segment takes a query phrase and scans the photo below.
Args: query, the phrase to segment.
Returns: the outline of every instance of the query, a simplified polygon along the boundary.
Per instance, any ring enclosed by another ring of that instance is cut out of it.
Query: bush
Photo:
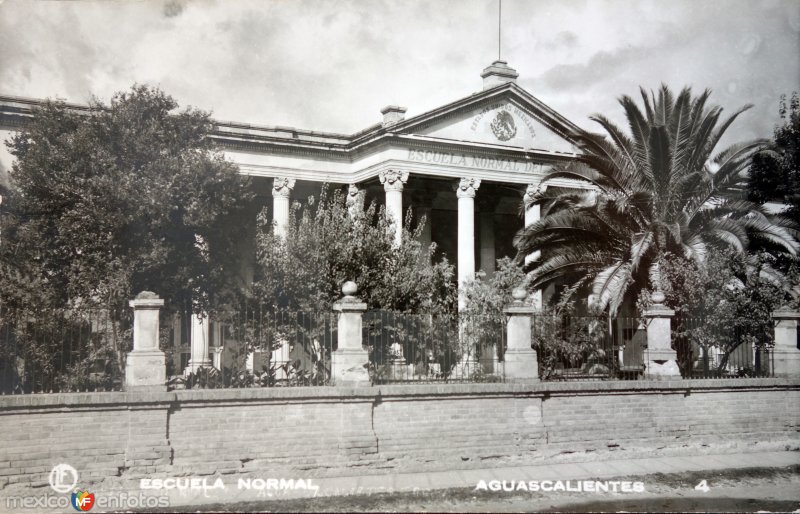
[[[665,304],[676,312],[672,325],[673,348],[678,352],[678,363],[684,376],[690,376],[694,365],[700,355],[707,355],[712,348],[721,355],[712,373],[722,373],[728,365],[728,358],[743,345],[751,345],[756,348],[770,348],[774,343],[774,327],[771,313],[783,305],[798,306],[797,289],[800,275],[796,263],[790,264],[788,273],[776,272],[776,257],[764,252],[750,256],[732,255],[716,253],[709,254],[705,268],[700,268],[692,261],[670,253],[662,260],[659,286],[666,297]],[[650,291],[644,291],[640,296],[637,305],[642,312],[651,305]]]
[[[370,308],[400,311],[452,312],[455,304],[454,267],[444,259],[433,263],[434,244],[426,249],[419,241],[422,224],[414,231],[410,230],[412,217],[410,208],[404,223],[402,243],[397,247],[385,210],[373,204],[351,216],[341,190],[331,192],[326,185],[321,191],[319,198],[309,197],[305,208],[292,207],[287,236],[283,238],[274,234],[266,211],[261,212],[257,237],[258,274],[252,295],[262,305],[312,311],[330,311],[332,303],[342,297],[341,288],[344,281],[353,280],[358,286],[358,295]]]

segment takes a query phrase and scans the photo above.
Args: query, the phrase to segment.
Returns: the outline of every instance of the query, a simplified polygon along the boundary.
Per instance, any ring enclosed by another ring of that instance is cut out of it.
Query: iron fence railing
[[[533,315],[532,326],[532,340],[538,356],[540,377],[544,380],[591,380],[614,379],[637,379],[642,377],[644,370],[643,352],[646,346],[646,330],[642,322],[635,318],[610,318],[606,316],[574,316],[545,313]]]
[[[245,305],[238,309],[211,312],[204,320],[208,325],[208,365],[193,369],[189,365],[191,316],[185,315],[170,325],[168,318],[162,321],[162,346],[168,357],[169,388],[196,388],[281,387],[327,385],[333,383],[332,354],[337,348],[337,315],[332,312],[306,312]],[[122,389],[125,354],[131,349],[131,313],[114,313],[101,309],[67,309],[11,310],[0,305],[0,394],[20,394],[89,391],[116,391]],[[363,342],[368,351],[370,376],[373,383],[484,382],[505,381],[506,317],[479,313],[427,314],[372,310],[363,315]],[[531,341],[538,354],[539,376],[544,380],[571,380],[644,379],[647,358],[647,320],[639,317],[575,316],[537,313],[532,316]],[[774,362],[772,335],[749,327],[728,327],[700,318],[677,316],[671,322],[672,344],[682,378],[740,378],[773,376]],[[164,335],[172,329],[173,338]]]
[[[172,377],[168,384],[172,388],[230,388],[253,387],[283,387],[325,385],[331,384],[332,371],[331,356],[337,345],[336,319],[334,313],[292,311],[256,306],[244,306],[240,309],[210,313],[205,321],[209,326],[209,360],[211,365],[193,369],[187,365],[186,372]]]
[[[672,320],[672,335],[673,347],[677,354],[677,362],[683,378],[726,378],[771,377],[774,371],[773,338],[768,332],[760,333],[750,327],[725,326],[700,318],[678,316]]]
[[[647,319],[634,317],[572,316],[537,314],[533,316],[532,331],[533,344],[538,353],[540,377],[545,380],[567,380],[646,379],[645,366],[649,353],[647,342]],[[672,345],[682,378],[731,378],[768,377],[773,375],[774,363],[771,338],[767,332],[761,334],[739,327],[721,326],[704,318],[678,317],[672,319],[671,327]]]
[[[125,352],[130,349],[130,330],[122,327],[130,327],[130,322],[104,309],[53,309],[19,310],[0,306],[0,395],[92,391],[119,391],[122,387]]]
[[[504,380],[504,363],[502,359],[505,349],[505,319],[497,316],[463,313],[452,315],[408,313],[383,310],[373,310],[365,313],[363,321],[364,340],[369,350],[370,372],[373,383],[475,382],[498,382]]]

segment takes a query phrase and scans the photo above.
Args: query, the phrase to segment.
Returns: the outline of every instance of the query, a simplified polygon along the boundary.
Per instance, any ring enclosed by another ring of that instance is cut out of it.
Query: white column
[[[211,361],[209,357],[209,341],[210,337],[209,328],[209,322],[208,318],[194,313],[191,318],[191,330],[190,334],[191,338],[191,350],[190,359],[187,372],[195,372],[198,368],[211,366]]]
[[[548,186],[529,184],[524,195],[525,215],[525,225],[526,227],[535,223],[541,219],[541,200]],[[541,309],[543,305],[543,296],[541,290],[535,290],[529,295],[530,303],[536,308]],[[538,260],[541,252],[535,251],[525,257],[525,264]]]
[[[274,234],[284,239],[287,233],[290,213],[290,203],[291,193],[296,183],[295,179],[283,177],[274,178],[273,190],[274,218]],[[280,347],[277,352],[272,354],[272,362],[280,366],[286,363],[280,361],[284,355],[288,355],[290,350],[289,345],[289,341],[284,338],[280,340]],[[281,379],[285,377],[281,370],[276,373],[276,378]],[[255,360],[253,360],[253,365],[256,365]]]
[[[273,213],[274,233],[283,238],[286,234],[289,220],[291,192],[295,185],[295,179],[283,177],[279,177],[274,179],[272,194],[273,196]]]
[[[474,202],[476,192],[480,185],[480,179],[468,178],[461,178],[456,190],[458,201],[458,243],[457,264],[459,295],[458,302],[459,311],[464,311],[466,307],[463,291],[464,285],[475,276],[475,236],[474,217],[475,213]],[[468,377],[478,371],[477,352],[477,346],[478,342],[474,328],[475,317],[462,316],[459,320],[459,343],[461,356],[456,366],[456,375],[462,378]]]
[[[380,183],[384,185],[384,189],[386,194],[386,211],[387,215],[392,222],[395,238],[395,242],[398,246],[402,241],[403,216],[402,193],[404,185],[408,179],[409,175],[408,171],[390,170],[379,172],[379,177]]]
[[[458,250],[457,261],[459,290],[462,290],[465,283],[474,277],[475,269],[475,254],[474,199],[481,182],[481,179],[469,178],[461,178],[457,189],[458,205]],[[463,310],[465,306],[461,293],[459,296],[459,309]]]

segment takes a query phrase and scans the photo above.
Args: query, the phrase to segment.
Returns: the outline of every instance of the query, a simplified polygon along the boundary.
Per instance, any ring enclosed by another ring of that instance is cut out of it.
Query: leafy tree
[[[239,175],[235,166],[225,161],[207,137],[212,127],[208,113],[191,109],[175,112],[178,103],[161,91],[145,86],[136,86],[129,92],[115,94],[108,107],[95,100],[86,113],[72,111],[60,102],[48,102],[35,112],[32,124],[7,144],[16,160],[11,171],[12,183],[6,220],[8,231],[2,253],[5,265],[13,267],[29,264],[29,277],[43,280],[50,305],[64,305],[71,301],[99,300],[107,304],[123,306],[139,290],[150,289],[175,302],[192,301],[198,303],[213,301],[229,282],[230,249],[241,236],[236,222],[250,197],[248,181]]]
[[[466,318],[468,328],[473,340],[477,342],[481,354],[492,349],[499,353],[496,357],[500,358],[505,349],[501,345],[503,333],[506,329],[504,308],[513,302],[512,291],[523,283],[524,275],[522,268],[511,259],[506,257],[497,260],[496,272],[490,277],[486,277],[485,273],[478,271],[475,278],[465,283],[463,293],[465,308],[462,317]]]
[[[580,280],[563,290],[560,295],[552,299],[548,310],[534,316],[533,345],[537,352],[540,377],[547,378],[557,374],[559,369],[585,367],[585,371],[592,374],[606,374],[612,370],[606,364],[612,364],[608,350],[610,349],[611,327],[607,317],[593,313],[588,315],[579,313],[577,302],[579,292],[585,285],[585,280]]]
[[[789,208],[785,215],[800,224],[800,97],[794,92],[787,107],[785,95],[781,100],[779,111],[783,124],[775,129],[773,139],[768,148],[754,155],[750,167],[749,196],[752,201],[763,203],[769,201],[785,202]]]
[[[709,354],[710,349],[716,349],[722,356],[716,365],[716,372],[722,372],[728,364],[730,356],[746,343],[759,348],[769,348],[774,342],[774,326],[770,313],[784,305],[799,305],[793,291],[800,283],[800,270],[794,264],[785,275],[785,281],[778,285],[770,279],[777,260],[768,253],[762,252],[752,256],[711,252],[704,267],[697,266],[696,262],[681,256],[667,253],[662,261],[658,287],[666,296],[665,304],[676,312],[673,322],[673,345],[678,352],[678,361],[686,377],[698,357]],[[638,303],[641,311],[650,306],[650,291],[640,292]]]
[[[484,272],[480,271],[476,273],[476,277],[465,284],[463,294],[467,312],[487,314],[500,319],[504,318],[503,309],[513,301],[512,291],[523,283],[525,276],[521,267],[509,258],[505,257],[497,260],[496,272],[492,276],[487,278]]]
[[[254,287],[254,297],[264,305],[312,311],[330,311],[332,303],[342,297],[341,288],[344,281],[353,280],[358,284],[358,294],[371,308],[401,311],[423,311],[431,313],[451,311],[454,305],[455,287],[453,266],[444,259],[438,262],[432,262],[435,246],[425,247],[418,241],[422,224],[414,231],[410,230],[411,214],[409,209],[404,225],[402,243],[397,247],[385,211],[374,204],[351,214],[341,190],[330,191],[324,186],[318,199],[310,197],[305,208],[295,205],[291,212],[287,236],[283,238],[274,233],[266,211],[262,211],[257,238],[258,277]]]
[[[746,169],[754,152],[763,148],[763,140],[736,144],[714,155],[713,151],[726,130],[748,106],[721,121],[721,107],[706,107],[709,90],[693,98],[690,88],[685,88],[676,96],[664,85],[656,95],[642,91],[644,113],[628,95],[619,99],[629,123],[630,135],[600,114],[590,118],[601,125],[610,138],[588,133],[578,135],[583,152],[581,160],[554,170],[545,179],[570,178],[590,183],[595,190],[559,194],[546,208],[542,219],[521,231],[515,238],[520,257],[539,250],[542,256],[528,276],[531,287],[542,288],[555,281],[570,284],[584,278],[590,279],[600,308],[609,308],[613,315],[626,300],[634,302],[638,292],[659,277],[659,264],[667,252],[687,257],[703,268],[709,250],[716,248],[741,254],[761,248],[794,256],[800,248],[795,225],[782,218],[768,214],[760,205],[746,199],[747,178]]]
[[[242,237],[239,220],[250,197],[248,182],[214,147],[207,136],[213,127],[208,113],[189,108],[177,111],[178,103],[160,90],[145,86],[135,86],[129,91],[115,94],[107,106],[95,99],[86,110],[76,111],[57,101],[48,101],[34,112],[32,123],[6,143],[16,160],[10,173],[11,184],[4,195],[0,255],[0,295],[4,311],[39,320],[75,317],[81,309],[102,309],[118,333],[129,325],[127,302],[142,290],[152,290],[168,301],[171,308],[187,306],[197,312],[223,300],[235,282],[233,244]],[[115,349],[121,360],[129,338],[114,337],[113,341],[124,341]]]
[[[275,234],[266,209],[260,214],[257,235],[257,271],[250,301],[256,301],[255,308],[278,321],[258,333],[259,338],[249,338],[263,351],[276,351],[282,340],[291,340],[296,348],[298,341],[312,341],[311,345],[304,344],[303,352],[316,348],[318,341],[331,340],[335,326],[329,316],[332,304],[342,298],[342,284],[352,279],[358,286],[357,296],[366,302],[370,310],[364,321],[373,362],[381,363],[392,354],[393,345],[403,345],[407,356],[426,356],[421,326],[429,327],[434,317],[453,312],[456,302],[456,291],[453,266],[444,259],[434,263],[435,246],[425,247],[419,241],[422,225],[411,231],[411,210],[406,216],[401,244],[395,245],[393,229],[384,209],[372,204],[365,209],[349,209],[342,191],[323,187],[319,197],[309,197],[304,208],[296,204],[292,208],[285,238]],[[308,323],[298,323],[291,311],[314,313]],[[304,361],[327,362],[328,355],[305,355]]]

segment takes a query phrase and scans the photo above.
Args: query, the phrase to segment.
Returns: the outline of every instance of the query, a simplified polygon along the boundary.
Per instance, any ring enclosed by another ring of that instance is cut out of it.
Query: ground
[[[186,507],[186,512],[317,512],[357,512],[370,511],[393,512],[510,512],[529,511],[602,512],[635,511],[663,512],[672,511],[701,511],[720,512],[737,511],[754,512],[759,511],[800,512],[800,465],[779,468],[749,468],[725,470],[617,477],[611,480],[644,482],[645,492],[628,494],[559,492],[494,492],[464,488],[401,493],[268,501],[205,505]],[[704,479],[708,488],[707,492],[694,488]]]

